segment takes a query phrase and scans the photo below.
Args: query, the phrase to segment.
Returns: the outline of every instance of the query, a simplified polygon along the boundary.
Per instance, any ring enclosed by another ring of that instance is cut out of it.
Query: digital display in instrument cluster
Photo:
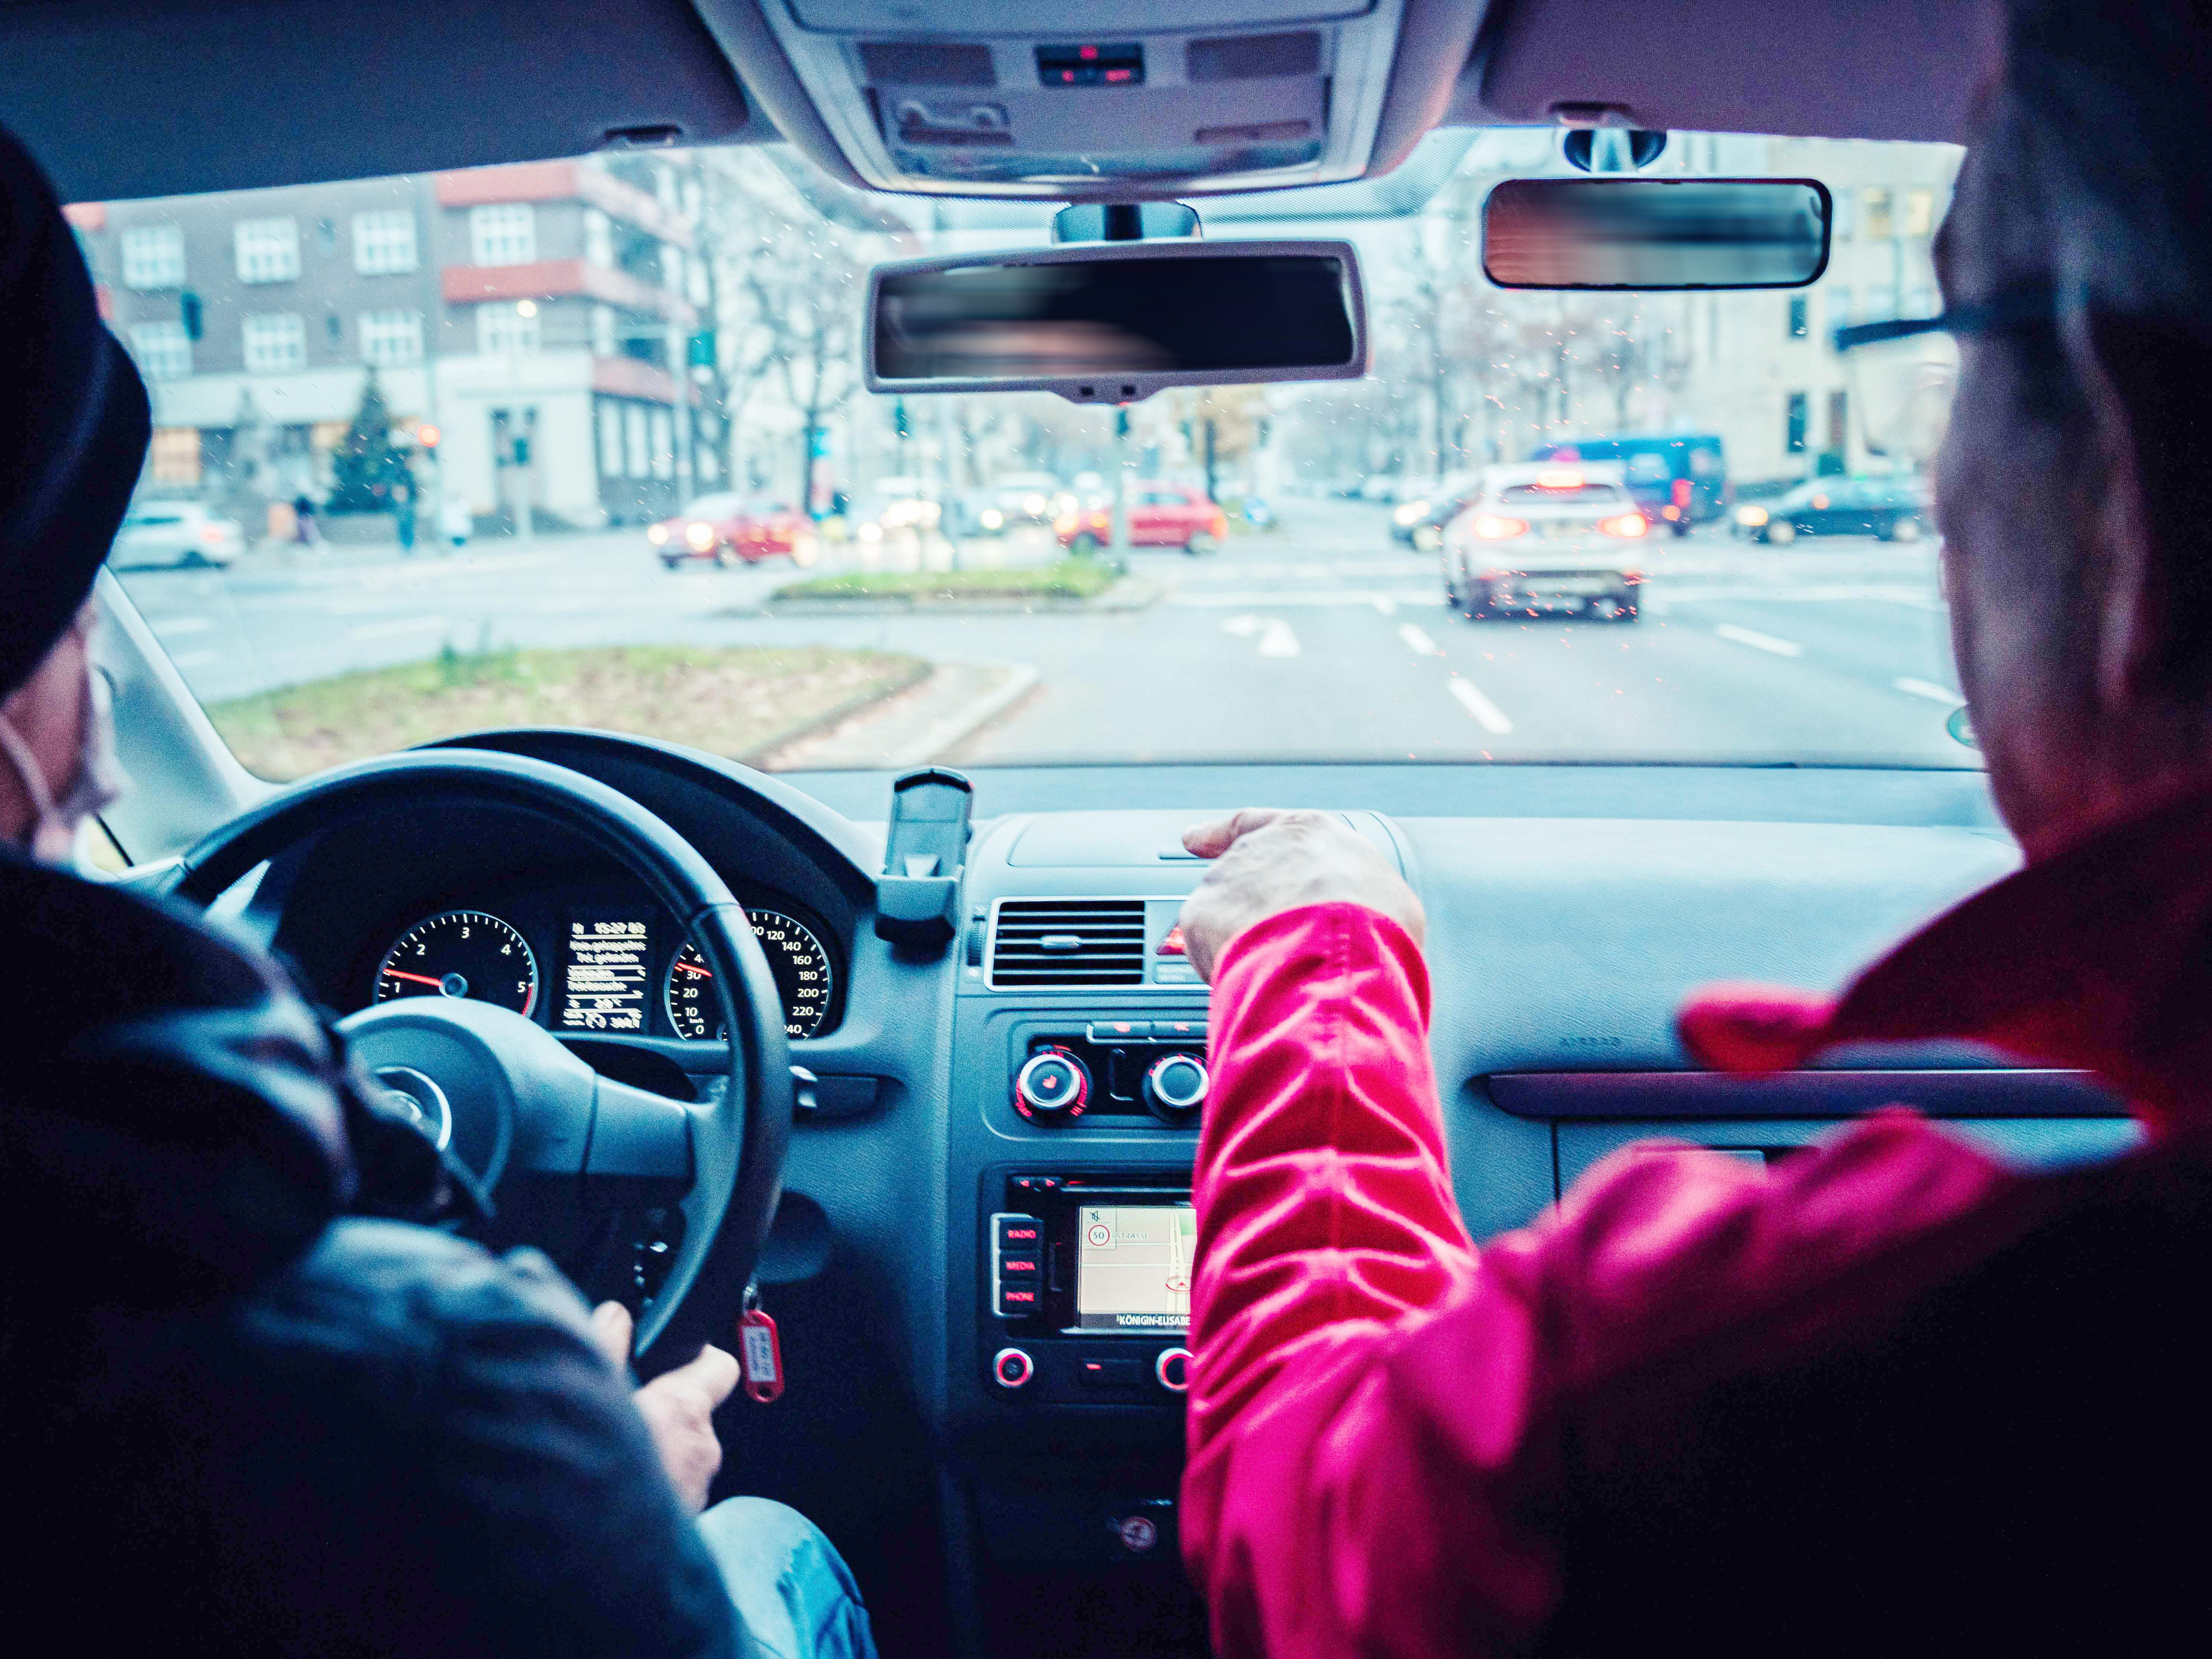
[[[624,911],[595,910],[572,912],[568,924],[556,1024],[562,1030],[637,1033],[644,1031],[650,975],[650,926],[644,915]]]

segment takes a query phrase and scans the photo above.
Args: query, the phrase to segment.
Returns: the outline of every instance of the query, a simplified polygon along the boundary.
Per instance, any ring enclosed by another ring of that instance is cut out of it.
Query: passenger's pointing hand
[[[634,1393],[634,1401],[649,1431],[672,1484],[695,1514],[704,1509],[723,1455],[712,1421],[713,1412],[731,1395],[739,1379],[739,1364],[729,1352],[707,1345],[694,1359],[647,1382]],[[633,1334],[632,1317],[620,1303],[601,1303],[591,1316],[594,1334],[617,1368],[628,1367]]]
[[[1307,905],[1332,902],[1358,903],[1394,919],[1419,944],[1424,939],[1425,920],[1419,898],[1379,851],[1333,812],[1246,808],[1224,819],[1194,826],[1182,838],[1187,849],[1215,863],[1182,909],[1181,925],[1191,962],[1209,983],[1220,955],[1237,934],[1270,916]]]

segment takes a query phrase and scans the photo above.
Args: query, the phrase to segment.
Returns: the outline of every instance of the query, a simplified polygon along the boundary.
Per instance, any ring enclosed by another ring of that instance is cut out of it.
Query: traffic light
[[[894,400],[893,414],[895,434],[897,440],[903,441],[909,437],[911,429],[908,410],[903,399]]]
[[[696,368],[714,368],[716,360],[715,335],[711,330],[690,334],[687,343],[687,365]]]
[[[180,291],[179,297],[179,319],[187,339],[196,342],[203,337],[204,313],[202,299],[195,291],[187,289]]]
[[[417,442],[425,453],[434,454],[442,438],[442,431],[434,423],[425,422],[417,426],[415,434]]]

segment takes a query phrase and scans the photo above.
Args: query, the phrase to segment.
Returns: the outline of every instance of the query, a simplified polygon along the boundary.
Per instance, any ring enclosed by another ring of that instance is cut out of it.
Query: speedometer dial
[[[746,911],[769,963],[784,1010],[787,1036],[800,1038],[814,1036],[824,1023],[831,1001],[833,971],[828,953],[812,931],[790,915],[769,909],[754,908]],[[687,941],[671,966],[664,993],[671,1023],[679,1037],[723,1040],[726,1034],[711,981],[714,975],[696,948]]]
[[[534,957],[522,935],[511,925],[484,912],[464,909],[442,912],[421,921],[401,935],[380,963],[374,993],[376,1002],[407,996],[439,995],[490,1001],[526,1016],[533,1011],[539,978]]]

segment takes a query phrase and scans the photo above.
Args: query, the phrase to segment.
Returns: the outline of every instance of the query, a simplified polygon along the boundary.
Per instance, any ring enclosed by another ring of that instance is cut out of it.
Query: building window
[[[423,314],[419,311],[395,309],[361,313],[358,321],[362,356],[365,362],[379,368],[395,368],[419,364],[423,356]]]
[[[242,321],[244,368],[248,373],[270,374],[294,371],[305,367],[305,321],[299,313],[249,314]]]
[[[203,467],[200,430],[195,427],[155,428],[149,448],[149,468],[150,482],[172,486],[197,487],[202,483]]]
[[[584,216],[584,247],[586,262],[599,267],[611,268],[615,263],[612,225],[609,216],[601,210],[592,208],[586,210]]]
[[[663,479],[672,478],[675,470],[674,437],[672,422],[668,410],[657,408],[651,411],[652,434],[652,469],[654,477]]]
[[[1928,285],[1919,285],[1907,291],[1902,315],[1911,318],[1926,318],[1939,315],[1940,308],[1935,290]]]
[[[602,478],[617,478],[623,475],[623,444],[620,406],[612,402],[602,400],[597,410],[599,471]]]
[[[337,244],[337,229],[335,222],[329,218],[322,218],[317,222],[317,240],[319,252],[324,258],[335,254]]]
[[[192,343],[181,320],[165,320],[133,325],[130,330],[132,354],[141,372],[149,381],[181,380],[193,374]]]
[[[1803,295],[1791,297],[1788,303],[1788,337],[1794,339],[1806,338],[1809,333],[1808,301]]]
[[[509,265],[532,263],[537,259],[534,210],[528,203],[479,206],[471,210],[470,220],[472,263],[480,266]]]
[[[406,273],[417,270],[419,258],[415,215],[406,210],[382,210],[355,214],[352,222],[355,267],[358,274],[368,275]]]
[[[337,353],[343,344],[343,325],[337,313],[327,313],[325,319],[325,331],[327,342],[333,353]]]
[[[1865,291],[1863,303],[1863,320],[1872,322],[1890,320],[1897,315],[1895,289],[1887,284],[1869,286]]]
[[[682,251],[672,244],[662,244],[659,259],[663,286],[671,291],[680,293],[684,290],[685,259]]]
[[[1788,394],[1785,419],[1785,452],[1791,454],[1802,454],[1807,447],[1808,398],[1803,392]]]
[[[535,353],[539,349],[541,339],[539,314],[536,303],[527,301],[517,303],[496,302],[480,304],[477,308],[478,352],[487,356]]]
[[[1926,237],[1932,234],[1934,227],[1934,191],[1923,186],[1905,191],[1903,216],[1903,234],[1911,237]]]
[[[1863,192],[1863,234],[1869,240],[1887,240],[1893,235],[1891,193],[1887,188],[1866,188]]]
[[[296,221],[289,217],[240,222],[234,228],[236,270],[239,280],[251,284],[297,280],[301,268]]]
[[[623,406],[623,413],[628,475],[635,478],[643,478],[649,474],[648,438],[646,410],[641,404],[630,404]]]
[[[592,349],[595,356],[611,358],[617,353],[617,330],[614,307],[605,304],[594,304],[591,315]]]
[[[1840,326],[1854,321],[1855,290],[1846,286],[1830,289],[1828,301],[1831,318],[1834,325]]]
[[[120,239],[123,283],[130,289],[142,290],[181,288],[186,278],[185,241],[181,227],[172,222],[131,227],[124,230]]]
[[[1832,193],[1832,198],[1833,215],[1833,237],[1838,240],[1846,239],[1853,235],[1852,192],[1848,190],[1840,190]]]

